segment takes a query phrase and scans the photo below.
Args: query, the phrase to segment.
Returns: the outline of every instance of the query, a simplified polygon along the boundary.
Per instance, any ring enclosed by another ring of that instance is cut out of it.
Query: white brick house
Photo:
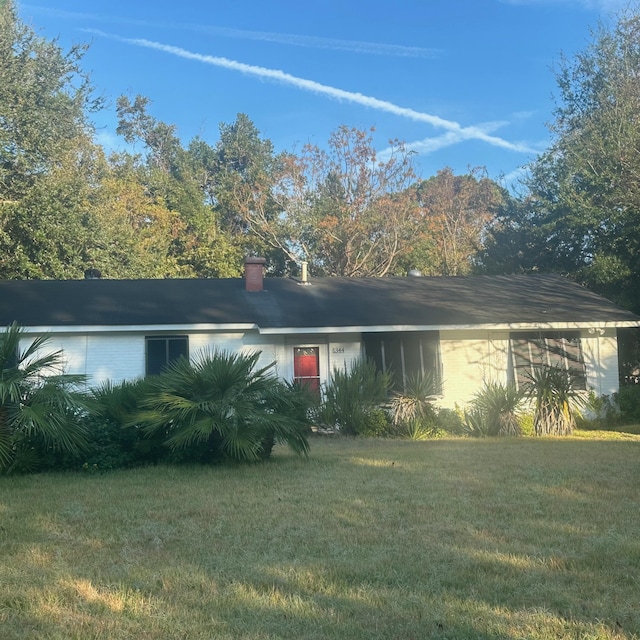
[[[261,351],[261,364],[275,362],[278,375],[286,380],[300,379],[321,386],[335,367],[344,367],[359,358],[370,357],[378,367],[392,371],[399,387],[410,373],[429,370],[441,381],[441,406],[464,405],[486,381],[522,381],[528,367],[539,359],[568,368],[578,385],[604,395],[618,390],[618,329],[640,326],[640,318],[574,283],[555,275],[448,277],[323,278],[302,281],[290,278],[263,278],[263,259],[249,258],[244,279],[20,281],[0,281],[0,326],[17,322],[31,334],[50,333],[50,347],[64,350],[67,372],[87,374],[91,383],[132,379],[155,373],[173,358],[211,348],[246,352]]]

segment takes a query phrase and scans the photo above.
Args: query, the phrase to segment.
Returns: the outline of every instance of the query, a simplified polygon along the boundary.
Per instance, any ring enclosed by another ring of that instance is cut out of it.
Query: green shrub
[[[399,424],[394,427],[394,435],[408,440],[421,441],[428,440],[440,437],[444,434],[443,430],[439,427],[436,421],[432,421],[421,419],[414,419],[412,420],[407,420]]]
[[[408,377],[405,384],[405,390],[401,392],[395,392],[392,397],[390,403],[391,421],[392,425],[391,434],[395,436],[415,440],[423,440],[435,437],[439,431],[437,423],[437,414],[434,403],[437,397],[437,388],[433,374],[416,374]]]
[[[151,391],[150,379],[138,379],[133,381],[123,381],[117,384],[108,382],[90,389],[90,414],[88,418],[92,435],[89,454],[84,459],[90,465],[97,464],[100,470],[162,462],[168,455],[161,438],[152,439],[146,438],[140,427],[135,421],[135,417],[141,409],[143,401]]]
[[[521,412],[518,417],[520,430],[521,435],[529,437],[535,435],[534,418],[534,414],[531,412]]]
[[[589,393],[583,412],[576,416],[576,426],[581,429],[588,430],[603,430],[612,429],[621,423],[621,416],[619,408],[615,402],[614,397],[606,395],[598,396],[597,397],[593,391]]]
[[[357,361],[344,369],[334,369],[324,391],[324,399],[319,408],[316,417],[319,423],[330,428],[335,428],[345,435],[371,434],[371,430],[376,431],[383,425],[380,410],[387,400],[392,380],[389,375],[376,370],[375,364],[369,361]]]
[[[308,454],[308,406],[303,406],[306,395],[300,390],[284,384],[277,379],[274,372],[274,363],[260,369],[255,368],[261,354],[255,353],[250,355],[232,354],[222,351],[203,351],[190,362],[184,357],[172,363],[159,375],[149,379],[149,386],[140,403],[142,410],[132,419],[131,424],[138,426],[147,437],[160,442],[170,451],[169,460],[203,462],[215,461],[224,458],[240,461],[256,461],[268,456],[275,441],[286,443],[295,453]]]
[[[613,400],[619,411],[619,424],[636,424],[640,423],[640,385],[625,385],[621,387],[618,392],[613,395]]]
[[[584,411],[576,417],[576,424],[579,428],[587,430],[612,430],[617,431],[621,430],[633,432],[635,425],[640,425],[640,385],[631,384],[620,387],[619,391],[611,395],[596,396],[593,392],[589,395]]]
[[[130,429],[123,429],[121,425],[102,419],[98,416],[90,414],[85,418],[88,430],[88,437],[87,450],[81,455],[66,459],[62,468],[83,469],[90,469],[94,471],[105,471],[136,466],[148,461],[140,455],[137,445],[139,438],[138,434]]]
[[[148,390],[148,382],[144,380],[126,381],[116,384],[108,382],[90,389],[85,401],[86,409],[78,416],[84,426],[86,433],[85,447],[78,451],[57,451],[34,439],[32,445],[41,458],[40,468],[51,470],[87,470],[93,473],[154,463],[167,460],[169,450],[162,446],[162,441],[153,442],[144,436],[139,426],[130,424]]]
[[[389,435],[391,425],[391,421],[387,412],[381,408],[372,408],[364,415],[357,434],[368,437],[380,437]]]
[[[460,412],[458,411],[446,408],[441,408],[437,410],[436,423],[438,430],[439,430],[452,435],[460,435],[464,432],[463,427],[463,418]]]

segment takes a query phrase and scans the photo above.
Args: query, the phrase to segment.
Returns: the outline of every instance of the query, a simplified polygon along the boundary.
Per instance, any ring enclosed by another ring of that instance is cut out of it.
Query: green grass
[[[251,466],[200,468],[150,468],[99,475],[54,474],[0,478],[0,636],[1,640],[137,639],[401,639],[614,639],[640,638],[640,437],[607,441],[588,431],[589,438],[445,440],[418,442],[353,439],[312,439],[311,459],[304,461],[279,448],[269,463]]]

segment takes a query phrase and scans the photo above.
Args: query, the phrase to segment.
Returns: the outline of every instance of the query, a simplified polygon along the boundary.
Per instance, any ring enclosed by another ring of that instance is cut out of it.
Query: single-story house
[[[640,326],[640,317],[560,276],[544,274],[499,276],[441,277],[327,278],[300,278],[263,278],[264,258],[247,258],[244,278],[229,279],[83,280],[13,280],[0,282],[0,327],[16,322],[31,335],[50,334],[49,348],[64,350],[66,372],[87,374],[91,384],[135,378],[159,372],[168,362],[182,355],[188,357],[205,348],[247,352],[261,351],[261,364],[276,363],[276,372],[282,379],[303,381],[317,388],[327,381],[333,369],[350,365],[356,359],[370,357],[380,369],[391,371],[399,387],[415,372],[431,372],[440,385],[442,407],[464,406],[486,381],[524,383],[532,366],[541,361],[565,368],[572,375],[575,385],[598,395],[616,392],[619,382],[617,330]]]

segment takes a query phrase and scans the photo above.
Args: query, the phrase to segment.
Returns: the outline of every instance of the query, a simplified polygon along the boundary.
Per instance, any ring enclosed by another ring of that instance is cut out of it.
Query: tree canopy
[[[56,41],[47,41],[18,19],[13,0],[0,3],[0,278],[79,278],[86,268],[96,268],[109,278],[237,277],[245,255],[265,255],[271,275],[294,274],[300,261],[307,261],[314,276],[386,276],[417,268],[427,275],[553,271],[565,274],[632,309],[640,310],[640,95],[637,82],[640,71],[640,16],[630,10],[619,15],[611,25],[598,25],[587,48],[573,58],[562,58],[556,75],[558,90],[552,145],[531,164],[520,195],[508,192],[477,167],[460,176],[445,166],[432,177],[419,177],[415,157],[400,140],[389,141],[384,155],[377,153],[373,130],[339,125],[324,145],[306,145],[298,152],[277,150],[246,114],[239,113],[233,122],[220,124],[218,140],[181,140],[175,125],[154,118],[150,98],[121,96],[116,102],[117,132],[127,146],[119,153],[107,153],[95,139],[90,117],[103,107],[82,67],[84,44],[63,52]]]
[[[640,311],[640,217],[640,93],[637,88],[640,69],[640,16],[628,11],[620,15],[612,27],[601,24],[592,32],[592,40],[585,50],[572,59],[562,58],[556,77],[559,90],[555,119],[551,126],[555,142],[530,167],[526,196],[508,202],[495,228],[493,245],[484,258],[488,269],[499,271],[532,270],[556,271],[577,279],[597,291],[630,308]]]

